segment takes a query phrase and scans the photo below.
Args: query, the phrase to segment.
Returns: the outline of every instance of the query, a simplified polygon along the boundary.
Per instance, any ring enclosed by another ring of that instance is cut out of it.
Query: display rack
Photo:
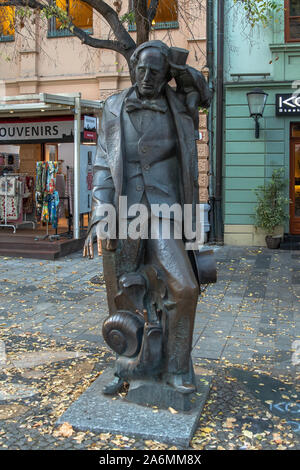
[[[5,193],[4,206],[5,210],[4,219],[4,223],[0,223],[0,227],[8,227],[13,228],[15,234],[17,228],[22,225],[28,224],[32,224],[33,225],[33,229],[35,229],[35,222],[27,220],[26,219],[26,213],[25,215],[25,219],[20,222],[12,223],[14,222],[9,221],[8,212],[8,183],[7,178],[10,177],[26,177],[28,173],[6,173],[2,175],[2,178],[5,178]],[[22,198],[24,198],[24,195],[22,195]]]

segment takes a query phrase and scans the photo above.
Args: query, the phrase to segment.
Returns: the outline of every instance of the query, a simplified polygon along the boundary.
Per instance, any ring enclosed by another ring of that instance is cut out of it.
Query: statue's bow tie
[[[160,112],[165,113],[167,110],[167,105],[163,103],[160,102],[160,103],[154,100],[142,100],[135,98],[126,98],[125,108],[127,112],[131,112],[137,110],[146,109]]]

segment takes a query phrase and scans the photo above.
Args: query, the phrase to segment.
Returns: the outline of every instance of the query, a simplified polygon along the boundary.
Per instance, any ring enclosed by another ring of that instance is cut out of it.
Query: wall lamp
[[[263,115],[264,110],[268,95],[268,94],[263,91],[262,89],[256,88],[251,91],[247,93],[247,97],[250,114],[250,117],[253,117],[255,121],[255,138],[259,138],[259,131],[260,129],[259,124],[259,120]]]

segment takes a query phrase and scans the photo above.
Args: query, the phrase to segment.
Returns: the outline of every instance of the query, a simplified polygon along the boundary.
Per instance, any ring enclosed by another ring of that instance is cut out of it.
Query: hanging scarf
[[[49,222],[49,197],[50,196],[46,195],[43,200],[41,215],[41,218],[42,222],[46,223]]]
[[[47,223],[50,221],[54,229],[57,227],[58,215],[57,207],[59,203],[59,196],[56,190],[55,192],[56,180],[56,176],[58,169],[58,162],[37,162],[36,169],[36,205],[37,219]]]
[[[46,189],[51,195],[55,190],[56,178],[56,174],[58,170],[58,167],[57,162],[48,162],[47,175]]]
[[[58,218],[58,210],[57,210],[59,203],[59,195],[57,191],[54,191],[53,194],[49,195],[49,201],[48,205],[49,209],[49,218],[50,222],[52,225],[52,227],[56,229],[57,228]]]

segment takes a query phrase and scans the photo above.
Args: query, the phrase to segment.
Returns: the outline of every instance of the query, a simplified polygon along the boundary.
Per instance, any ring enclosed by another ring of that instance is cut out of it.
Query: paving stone
[[[49,350],[50,351],[45,351],[25,353],[18,357],[9,357],[9,361],[12,366],[20,369],[27,368],[33,368],[37,366],[42,364],[46,364],[63,361],[75,358],[86,357],[86,354],[77,351],[73,351]]]
[[[34,387],[19,384],[0,382],[0,401],[9,401],[16,400],[24,398],[31,397],[39,393]]]

